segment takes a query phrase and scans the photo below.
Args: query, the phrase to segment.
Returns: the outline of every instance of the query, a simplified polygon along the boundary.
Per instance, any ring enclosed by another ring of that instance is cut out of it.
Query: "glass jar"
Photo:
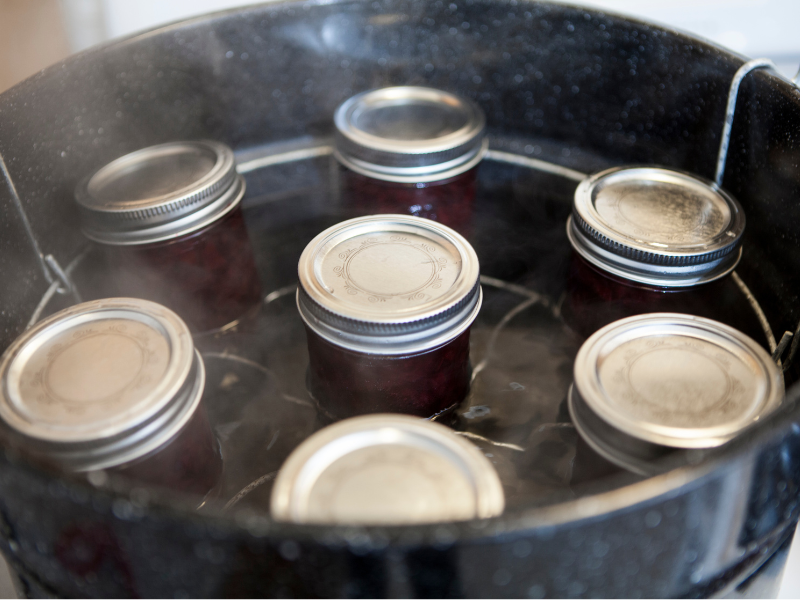
[[[404,86],[379,89],[358,94],[340,105],[334,116],[336,131],[335,154],[342,166],[342,188],[346,205],[358,212],[367,214],[388,213],[409,214],[435,220],[464,234],[469,228],[473,213],[477,166],[487,150],[488,142],[485,138],[485,116],[475,103],[444,91],[423,87]]]
[[[335,225],[317,236],[305,249],[299,261],[298,308],[306,326],[309,356],[308,389],[323,410],[335,419],[366,413],[399,412],[430,418],[454,407],[466,397],[470,385],[469,330],[481,306],[478,258],[469,243],[455,231],[432,221],[404,215],[383,215],[358,218]]]
[[[302,523],[396,525],[486,518],[502,514],[505,505],[503,487],[492,465],[478,448],[441,425],[406,416],[382,414],[352,418],[327,427],[302,442],[282,465],[272,491],[271,512],[275,520]]]
[[[612,323],[593,334],[581,347],[574,363],[574,382],[567,397],[570,416],[580,436],[595,453],[609,462],[634,473],[647,476],[657,472],[654,460],[677,449],[697,449],[717,447],[730,440],[748,426],[778,408],[784,399],[784,385],[781,373],[767,352],[753,340],[736,329],[710,319],[673,313],[659,313],[631,317]]]
[[[6,443],[74,472],[103,470],[121,473],[144,483],[202,495],[216,487],[222,472],[222,459],[201,401],[205,382],[205,369],[186,325],[175,313],[155,303],[138,299],[116,298],[83,303],[55,314],[26,331],[7,349],[0,362],[0,419]]]
[[[121,157],[97,171],[77,188],[76,197],[82,217],[84,234],[99,244],[105,256],[115,295],[153,300],[174,310],[196,331],[213,330],[234,321],[259,305],[262,296],[253,253],[242,214],[241,201],[245,191],[244,179],[236,173],[233,151],[222,143],[210,141],[168,143],[143,149]]]
[[[729,275],[740,259],[745,218],[738,201],[711,182],[686,173],[654,167],[613,168],[587,178],[576,188],[572,214],[567,223],[567,233],[573,249],[562,311],[565,321],[585,338],[608,323],[637,314],[659,312],[680,312],[713,318],[725,322],[754,336],[764,337],[759,323],[745,296]]]

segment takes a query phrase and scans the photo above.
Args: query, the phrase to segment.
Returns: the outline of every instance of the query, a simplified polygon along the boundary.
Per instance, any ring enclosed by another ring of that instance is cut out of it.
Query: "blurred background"
[[[240,0],[0,0],[0,92],[69,55],[122,36],[127,36],[168,23],[215,11],[251,4]],[[638,17],[700,36],[749,58],[768,58],[774,61],[783,75],[790,79],[794,78],[800,66],[800,37],[796,34],[800,19],[800,2],[793,0],[584,0],[573,3]],[[800,598],[800,544],[795,544],[787,564],[780,598]],[[5,566],[0,558],[0,597],[14,597]]]

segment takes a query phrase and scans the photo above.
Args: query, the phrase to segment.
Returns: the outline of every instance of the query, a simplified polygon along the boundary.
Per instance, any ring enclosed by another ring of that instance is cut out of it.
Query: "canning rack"
[[[2,154],[0,154],[0,167],[14,205],[22,221],[27,236],[45,279],[49,285],[30,317],[26,328],[32,327],[45,313],[55,296],[68,296],[77,304],[83,300],[71,276],[89,252],[90,246],[83,247],[64,269],[52,254],[45,254],[34,232]],[[269,167],[321,158],[330,158],[330,190],[338,190],[338,170],[333,159],[333,145],[327,140],[312,145],[296,146],[277,144],[251,152],[242,153],[237,169],[242,175]],[[556,319],[560,318],[560,302],[546,296],[524,286],[483,275],[480,280],[482,285],[502,290],[519,297],[520,301],[503,316],[493,328],[483,355],[473,368],[472,381],[476,379],[491,361],[495,344],[501,331],[517,316],[533,306],[545,307]],[[757,70],[768,69],[777,72],[775,65],[769,59],[754,59],[741,65],[731,80],[718,153],[714,181],[717,186],[722,187],[740,86],[746,76]],[[757,317],[764,332],[773,360],[785,371],[790,365],[800,344],[800,322],[793,331],[785,331],[777,343],[767,318],[758,301],[735,270],[731,276]],[[588,174],[553,162],[494,148],[491,143],[484,160],[526,168],[576,182],[582,181]],[[232,361],[272,376],[268,368],[258,363],[232,353],[204,352],[206,359]],[[262,475],[248,484],[228,501],[223,510],[229,510],[252,491],[274,479],[278,471]],[[492,440],[471,432],[463,431],[457,433],[474,441],[506,448],[512,451],[522,452],[526,449],[518,445]],[[293,284],[269,292],[264,298],[262,307],[295,292],[297,286]],[[535,434],[556,428],[573,428],[571,423],[556,422],[540,424],[536,429]],[[235,321],[215,330],[199,334],[195,337],[217,335],[236,328],[240,322]],[[288,402],[313,407],[309,400],[282,394],[282,399]],[[800,76],[799,71],[791,82],[797,87]]]

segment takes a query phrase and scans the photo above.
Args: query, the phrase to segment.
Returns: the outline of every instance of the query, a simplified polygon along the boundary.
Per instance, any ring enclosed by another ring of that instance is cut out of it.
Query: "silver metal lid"
[[[566,228],[572,247],[585,259],[603,270],[625,279],[663,287],[688,286],[710,281],[723,276],[734,269],[741,255],[740,241],[746,223],[742,208],[735,199],[710,181],[683,172],[652,167],[625,167],[611,169],[589,177],[580,183],[575,193],[572,215]]]
[[[0,417],[12,435],[32,451],[49,456],[72,470],[81,471],[120,465],[147,454],[172,438],[191,417],[202,396],[205,374],[201,357],[195,352],[189,329],[175,313],[158,304],[140,299],[114,298],[83,303],[57,313],[28,330],[11,345],[0,360]]]
[[[170,239],[203,228],[230,211],[241,201],[245,190],[244,179],[236,173],[234,153],[227,145],[213,141],[192,141],[167,143],[142,149],[119,158],[100,169],[81,183],[76,190],[76,198],[82,217],[84,235],[101,243],[120,245],[149,243]]]
[[[324,338],[337,345],[358,351],[381,354],[403,354],[438,347],[453,339],[469,327],[479,312],[482,297],[479,282],[479,264],[474,249],[461,235],[447,227],[429,220],[406,215],[379,215],[358,218],[343,222],[322,232],[307,245],[299,261],[298,309],[307,326]]]
[[[443,91],[424,87],[403,86],[378,89],[356,95],[339,106],[334,115],[336,130],[336,158],[349,168],[368,177],[397,182],[426,182],[446,179],[468,170],[480,162],[488,147],[488,142],[485,138],[485,118],[481,109],[471,101]]]
[[[479,449],[444,426],[409,416],[381,414],[347,419],[321,430],[302,443],[289,457],[281,468],[272,491],[271,508],[274,519],[302,523],[353,524],[409,524],[487,518],[501,514],[504,508],[504,496],[501,483],[493,467]]]
[[[673,313],[658,313],[631,317],[617,321],[599,330],[584,343],[577,355],[574,366],[574,390],[586,407],[612,430],[636,440],[671,448],[709,448],[723,444],[749,425],[777,408],[783,400],[784,388],[781,373],[763,348],[741,332],[710,319]],[[601,432],[606,442],[620,447]]]

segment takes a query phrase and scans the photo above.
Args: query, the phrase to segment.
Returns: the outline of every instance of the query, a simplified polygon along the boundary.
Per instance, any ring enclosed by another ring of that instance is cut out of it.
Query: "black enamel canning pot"
[[[486,113],[491,156],[535,164],[574,187],[572,175],[624,164],[659,164],[714,179],[731,81],[744,59],[682,33],[613,15],[564,5],[518,0],[334,2],[280,2],[223,13],[168,26],[71,57],[0,95],[0,151],[5,165],[0,190],[2,229],[0,236],[0,347],[5,348],[25,327],[57,273],[47,255],[65,267],[84,247],[72,194],[80,178],[131,150],[172,140],[213,139],[228,143],[245,163],[261,146],[330,138],[334,108],[359,91],[390,85],[425,85],[455,92],[476,101]],[[0,534],[2,550],[30,596],[532,596],[686,596],[775,594],[799,513],[800,445],[797,369],[786,370],[787,399],[782,408],[718,450],[680,453],[660,460],[657,475],[644,480],[621,474],[596,481],[575,497],[565,493],[508,509],[502,516],[482,521],[391,528],[303,526],[272,522],[266,512],[198,513],[188,500],[126,487],[125,482],[65,478],[8,451],[0,452]],[[739,269],[778,335],[797,326],[800,288],[800,91],[770,70],[757,70],[742,79],[722,185],[740,201],[748,217]],[[298,253],[281,246],[261,262],[263,284],[291,284]],[[509,244],[482,245],[481,271],[513,279],[523,267],[504,259]],[[301,221],[304,212],[324,210],[322,195],[281,214],[285,224]],[[324,186],[308,173],[286,172],[285,186]],[[251,194],[260,184],[252,171],[247,177]]]

